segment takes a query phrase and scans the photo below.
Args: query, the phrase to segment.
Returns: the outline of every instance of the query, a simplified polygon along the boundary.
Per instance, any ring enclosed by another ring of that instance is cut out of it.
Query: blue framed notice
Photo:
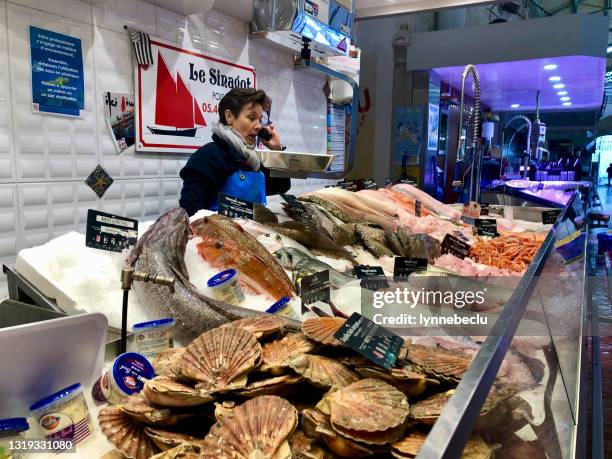
[[[84,109],[84,83],[82,49],[80,39],[31,26],[30,27],[30,35],[32,78],[32,107],[35,112],[58,114],[69,116],[81,116]]]

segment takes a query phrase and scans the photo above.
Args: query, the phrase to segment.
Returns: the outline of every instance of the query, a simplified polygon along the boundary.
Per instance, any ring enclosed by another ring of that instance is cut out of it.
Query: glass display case
[[[582,224],[585,210],[580,193],[576,192],[549,232],[529,267],[518,283],[480,348],[427,437],[417,458],[460,458],[464,452],[485,454],[488,448],[497,452],[495,457],[568,458],[579,456],[582,446],[579,428],[587,427],[578,421],[585,406],[581,391],[586,373],[582,368],[587,359],[585,334],[586,238]],[[484,455],[468,457],[489,457]]]

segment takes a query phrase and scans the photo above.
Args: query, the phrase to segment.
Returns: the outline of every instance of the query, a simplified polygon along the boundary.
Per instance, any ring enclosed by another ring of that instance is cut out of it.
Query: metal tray
[[[278,170],[282,170],[294,172],[323,172],[329,167],[334,157],[333,155],[304,153],[284,151],[262,150],[257,150],[257,153],[261,159],[263,166],[269,169]]]

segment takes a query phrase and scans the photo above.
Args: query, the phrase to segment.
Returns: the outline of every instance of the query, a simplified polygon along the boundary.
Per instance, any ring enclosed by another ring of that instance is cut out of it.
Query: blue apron
[[[263,172],[255,172],[238,170],[229,176],[226,180],[225,184],[217,191],[228,195],[256,203],[266,205],[266,194],[265,177]],[[218,211],[218,194],[213,197],[209,210]]]

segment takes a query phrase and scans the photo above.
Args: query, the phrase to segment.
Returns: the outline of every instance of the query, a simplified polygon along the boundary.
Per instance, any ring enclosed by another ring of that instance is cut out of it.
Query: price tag
[[[376,183],[373,179],[368,179],[363,181],[363,188],[366,189],[374,189],[374,190],[378,189],[378,187]]]
[[[371,361],[387,369],[391,368],[395,364],[400,350],[404,342],[403,338],[380,326],[358,313],[353,313],[345,323],[334,335],[334,337],[350,348],[357,352]]]
[[[372,266],[360,265],[354,267],[358,280],[359,278],[361,287],[367,289],[375,291],[378,290],[388,288],[389,284],[385,276],[383,268],[380,266]]]
[[[455,237],[450,234],[446,234],[444,238],[442,243],[441,250],[442,254],[449,253],[461,259],[463,259],[469,254],[470,248],[469,244],[466,243]]]
[[[489,203],[481,203],[480,205],[481,209],[480,210],[480,216],[489,215]]]
[[[138,233],[138,221],[133,219],[128,218],[105,213],[89,208],[88,213],[86,231],[86,246],[102,250],[117,252],[121,252],[125,249],[136,244]]]
[[[330,291],[330,281],[329,270],[318,272],[303,278],[300,283],[300,295],[302,302],[302,315],[309,310],[304,307],[315,302],[320,301],[324,303],[330,303],[331,296]]]
[[[231,218],[237,218],[254,219],[254,207],[253,202],[248,201],[222,193],[218,193],[218,213]]]
[[[481,213],[481,209],[480,205],[476,202],[474,201],[470,201],[470,203],[464,205],[463,213],[463,217],[464,216],[471,218],[475,218],[473,219],[480,217]]]
[[[420,217],[421,215],[421,208],[422,204],[420,200],[415,200],[415,215],[416,217]]]
[[[485,219],[479,218],[475,220],[475,226],[477,230],[477,234],[480,236],[498,237],[499,235],[497,228],[497,219]]]
[[[553,209],[555,210],[542,211],[542,220],[543,224],[554,224],[556,221],[561,212],[561,209]]]
[[[409,275],[414,272],[423,271],[427,271],[427,264],[428,260],[423,258],[394,257],[394,270],[393,277],[395,282],[399,282],[406,281]]]

